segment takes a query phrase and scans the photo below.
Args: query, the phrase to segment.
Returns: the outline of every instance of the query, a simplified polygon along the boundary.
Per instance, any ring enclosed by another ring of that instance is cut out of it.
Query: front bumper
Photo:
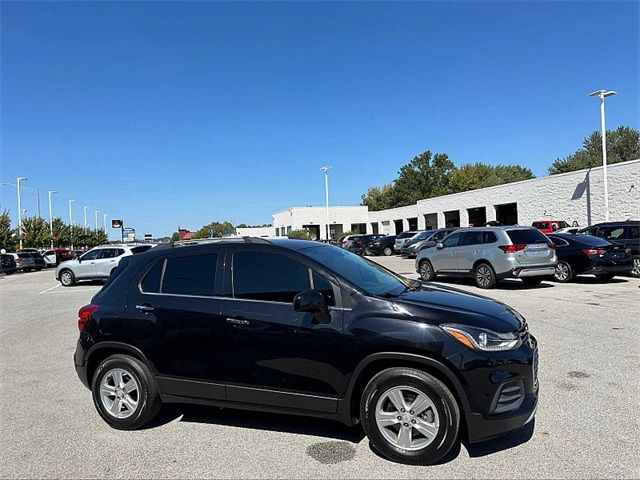
[[[534,419],[538,403],[538,393],[536,390],[536,394],[527,396],[518,410],[508,415],[489,419],[480,414],[471,412],[467,416],[468,440],[471,444],[495,438],[522,427]]]

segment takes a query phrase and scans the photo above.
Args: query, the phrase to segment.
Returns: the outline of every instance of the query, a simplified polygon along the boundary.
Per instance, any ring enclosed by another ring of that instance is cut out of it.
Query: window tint
[[[548,238],[542,233],[538,230],[531,228],[532,229],[511,230],[507,230],[507,234],[513,243],[514,244],[525,244],[544,243],[548,243]]]
[[[90,260],[94,260],[98,258],[101,254],[103,249],[100,249],[96,250],[92,250],[88,252],[80,257],[82,261]]]
[[[293,301],[294,296],[301,291],[309,289],[310,285],[309,269],[304,265],[288,257],[278,254],[263,252],[236,252],[233,258],[233,278],[234,296],[237,298],[284,302],[288,303]]]
[[[313,288],[321,292],[325,298],[327,305],[334,306],[335,304],[335,297],[333,288],[331,284],[323,277],[319,275],[314,271],[312,275],[313,279]]]
[[[419,241],[424,240],[430,236],[431,232],[421,232],[413,237],[412,240],[415,241]]]
[[[107,249],[102,249],[100,254],[99,259],[106,259],[113,258],[117,256],[118,256],[119,249],[114,249],[111,248]]]
[[[190,295],[210,296],[214,294],[214,286],[216,270],[217,254],[211,254],[169,258],[166,262],[166,266],[162,284],[162,293]]]
[[[468,245],[474,245],[481,244],[482,242],[482,233],[484,232],[478,231],[465,232],[462,243],[463,246]]]
[[[640,226],[629,226],[628,229],[628,233],[626,237],[629,239],[639,239],[640,237]]]
[[[580,232],[583,234],[590,235],[596,235],[597,231],[597,227],[590,227],[592,228],[588,228]]]
[[[569,243],[565,240],[558,237],[553,236],[549,236],[549,237],[556,246],[557,247],[564,247],[569,245]]]
[[[437,242],[438,242],[442,240],[449,232],[445,230],[437,232],[430,238],[434,241]]]
[[[148,250],[153,247],[150,245],[142,245],[144,246],[140,246],[131,248],[131,252],[134,254],[142,253]]]
[[[624,226],[614,226],[612,227],[602,227],[599,229],[598,236],[608,240],[616,240],[624,238]]]
[[[443,243],[444,247],[452,247],[457,246],[462,236],[462,233],[454,233],[444,239]]]
[[[483,235],[483,243],[488,244],[497,242],[498,239],[494,232],[489,231],[485,231]]]
[[[164,260],[163,260],[156,263],[147,274],[146,274],[141,283],[141,291],[148,293],[160,293],[160,287],[162,271],[164,263]]]
[[[540,229],[544,229],[548,228],[548,226],[547,222],[533,222],[532,226],[535,228]]]

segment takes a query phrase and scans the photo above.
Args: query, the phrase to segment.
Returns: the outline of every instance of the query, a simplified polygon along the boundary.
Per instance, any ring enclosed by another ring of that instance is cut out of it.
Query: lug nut
[[[414,411],[412,410],[411,409],[409,413],[412,415],[414,414]]]
[[[410,425],[407,423],[402,424],[405,426],[403,427],[407,427]]]
[[[403,408],[401,408],[401,412],[404,413],[405,413],[405,409]]]
[[[397,416],[397,420],[401,420],[403,418],[401,416]]]
[[[414,419],[410,422],[413,424],[417,423],[416,422],[416,420]]]

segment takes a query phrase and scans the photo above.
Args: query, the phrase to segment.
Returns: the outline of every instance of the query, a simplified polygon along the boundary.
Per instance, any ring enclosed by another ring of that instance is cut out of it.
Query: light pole
[[[608,190],[607,167],[606,137],[605,116],[605,97],[616,95],[617,92],[610,90],[597,90],[587,95],[590,96],[597,96],[600,100],[601,128],[602,145],[603,167],[604,194],[605,208],[605,222],[609,222],[609,211]]]
[[[18,229],[19,243],[19,247],[21,250],[23,245],[22,236],[22,219],[21,196],[21,181],[26,181],[28,177],[17,177],[17,183],[16,181],[17,191],[17,197],[18,219]]]
[[[88,206],[83,206],[84,214],[84,228],[86,229],[88,225],[87,218],[87,209],[91,207],[90,205],[86,205]]]
[[[51,235],[51,249],[55,248],[54,247],[53,232],[53,227],[52,220],[53,222],[52,207],[52,194],[57,193],[56,191],[49,190],[48,193],[49,215],[50,237]]]
[[[71,250],[73,250],[73,224],[72,207],[72,203],[76,201],[70,199],[69,202],[69,220],[70,232]]]
[[[98,229],[98,214],[101,213],[97,210],[96,209],[94,213],[95,215],[95,230],[97,233]]]
[[[107,218],[109,215],[110,214],[107,213],[103,214],[103,227],[106,234],[107,231]]]
[[[320,168],[324,172],[325,182],[325,196],[326,218],[326,239],[329,240],[330,238],[329,209],[329,196],[328,175],[328,171],[333,167],[329,166],[324,166]]]

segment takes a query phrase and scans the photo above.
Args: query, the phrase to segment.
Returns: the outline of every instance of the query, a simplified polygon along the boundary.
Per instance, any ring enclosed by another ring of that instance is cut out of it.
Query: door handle
[[[134,307],[138,310],[146,312],[149,312],[155,310],[153,309],[155,308],[150,305],[142,304],[144,305],[137,305]]]
[[[227,323],[240,326],[246,326],[251,324],[248,320],[236,318],[231,318],[227,317],[226,319],[226,323]]]
[[[116,260],[111,260],[110,263],[114,263],[115,261]]]
[[[92,261],[91,263],[90,261],[90,264],[94,264],[96,263]]]

